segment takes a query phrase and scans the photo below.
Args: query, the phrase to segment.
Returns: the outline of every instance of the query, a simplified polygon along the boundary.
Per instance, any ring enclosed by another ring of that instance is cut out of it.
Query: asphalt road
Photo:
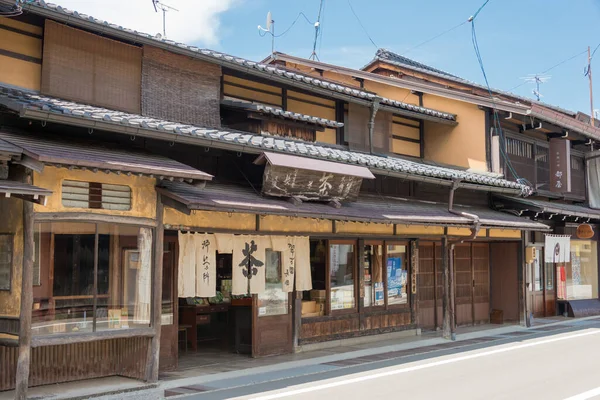
[[[336,371],[269,382],[183,397],[187,400],[236,399],[270,400],[283,399],[337,399],[462,399],[514,399],[575,400],[600,399],[600,323],[583,327],[567,329],[518,340],[510,340],[475,346],[457,351],[442,351],[427,355],[391,360],[344,368]]]

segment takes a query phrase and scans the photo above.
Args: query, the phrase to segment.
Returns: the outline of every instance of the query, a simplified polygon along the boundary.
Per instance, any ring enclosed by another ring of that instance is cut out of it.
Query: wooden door
[[[472,325],[474,321],[473,316],[473,272],[472,267],[471,244],[455,245],[454,252],[454,275],[455,297],[455,318],[457,326]]]
[[[473,287],[473,319],[474,323],[488,323],[490,318],[490,277],[489,256],[490,252],[488,243],[472,243]]]
[[[178,319],[176,271],[177,254],[176,237],[170,236],[171,237],[164,236],[164,243],[163,261],[162,316],[159,365],[160,371],[172,370],[177,368],[178,360]]]
[[[285,293],[282,289],[282,253],[268,250],[265,257],[266,289],[263,294],[253,295],[252,320],[252,357],[291,353],[293,349],[293,331],[292,306],[293,302],[292,293]]]
[[[417,282],[418,288],[417,292],[419,297],[419,327],[427,329],[436,329],[442,325],[442,298],[443,294],[442,277],[442,251],[440,243],[435,243],[419,242],[419,259],[418,280]]]
[[[531,276],[532,280],[530,289],[532,302],[532,310],[534,317],[545,317],[545,306],[544,295],[545,284],[544,273],[543,252],[541,247],[535,247],[535,259],[531,266]]]

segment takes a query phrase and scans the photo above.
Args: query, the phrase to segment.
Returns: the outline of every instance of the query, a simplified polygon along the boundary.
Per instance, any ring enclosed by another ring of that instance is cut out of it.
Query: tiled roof
[[[103,143],[95,143],[91,141],[67,141],[51,135],[35,135],[23,132],[5,132],[0,129],[0,141],[5,141],[19,147],[30,157],[45,164],[74,167],[96,169],[104,171],[121,172],[130,172],[138,174],[154,176],[158,178],[188,180],[212,180],[211,175],[166,157],[136,149],[132,150]]]
[[[418,72],[422,72],[457,82],[476,87],[483,90],[488,90],[487,86],[484,86],[474,82],[435,68],[408,58],[386,49],[378,49],[374,59],[370,61],[367,65],[369,65],[375,61],[379,61],[384,62],[401,67],[406,67]],[[491,88],[491,92],[518,99],[525,102],[544,106],[568,115],[575,116],[575,112],[553,105],[537,101],[533,99],[518,95],[507,91]]]
[[[254,103],[247,101],[225,99],[221,101],[221,104],[231,107],[262,113],[293,120],[317,125],[332,128],[339,128],[344,126],[344,123],[331,120],[298,113],[289,111],[285,111],[280,108]]]
[[[8,142],[1,139],[0,140],[0,154],[5,154],[13,156],[20,156],[22,153],[22,149]]]
[[[46,15],[67,22],[71,25],[87,26],[93,24],[90,28],[100,30],[105,34],[124,35],[133,35],[139,41],[145,40],[154,45],[168,46],[169,50],[176,52],[186,51],[186,54],[234,68],[238,69],[251,70],[254,74],[265,75],[271,78],[282,78],[292,85],[296,83],[312,86],[314,88],[349,96],[367,101],[371,101],[378,97],[376,94],[345,85],[304,74],[277,66],[263,64],[208,49],[203,49],[133,30],[74,11],[52,3],[48,3],[43,0],[30,0],[26,2],[21,1],[23,9],[34,13]],[[456,121],[456,115],[427,108],[412,105],[387,99],[383,99],[382,103],[398,109],[413,113],[417,113],[434,118],[451,121]]]
[[[0,104],[31,118],[54,120],[81,126],[95,126],[99,129],[120,132],[133,135],[137,134],[158,137],[163,140],[184,141],[202,146],[228,148],[242,151],[259,153],[263,151],[279,152],[369,167],[376,174],[392,174],[413,180],[418,176],[433,179],[436,183],[441,184],[440,180],[450,181],[461,180],[465,183],[500,188],[526,195],[531,194],[532,189],[526,185],[482,174],[429,165],[403,159],[354,152],[334,147],[319,145],[291,139],[266,137],[246,132],[200,127],[102,108],[63,100],[0,85]]]
[[[341,208],[335,208],[323,203],[313,202],[306,202],[296,205],[285,200],[261,196],[248,187],[207,183],[206,187],[200,189],[184,183],[170,182],[162,182],[158,190],[193,210],[238,211],[242,210],[251,211],[261,214],[269,214],[350,221],[407,224],[418,224],[456,226],[472,226],[474,220],[453,214],[448,211],[448,204],[410,199],[363,195],[355,202],[344,203]],[[549,228],[543,224],[487,208],[455,205],[455,209],[477,215],[483,227],[492,227],[518,229],[545,230]]]

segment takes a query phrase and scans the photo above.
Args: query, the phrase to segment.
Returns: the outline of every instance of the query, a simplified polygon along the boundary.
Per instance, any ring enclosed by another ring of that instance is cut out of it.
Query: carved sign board
[[[266,164],[263,179],[263,194],[279,197],[297,197],[304,200],[333,201],[355,201],[358,196],[363,179],[374,179],[374,175],[365,167],[283,154],[265,152],[256,160],[254,164]]]
[[[319,172],[294,168],[267,165],[263,177],[263,186],[262,190],[264,194],[279,197],[298,197],[307,200],[315,200],[324,201],[339,200],[354,201],[357,199],[362,183],[362,178],[358,177],[331,173],[329,172]]]
[[[594,237],[594,231],[592,226],[588,224],[582,224],[577,227],[576,236],[580,239],[589,239]]]
[[[565,193],[571,192],[571,164],[570,149],[571,145],[569,140],[557,138],[550,139],[550,179],[551,185],[550,189],[552,192]]]

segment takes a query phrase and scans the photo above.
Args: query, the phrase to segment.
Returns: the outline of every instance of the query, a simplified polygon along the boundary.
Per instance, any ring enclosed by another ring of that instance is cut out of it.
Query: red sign
[[[566,193],[571,192],[571,167],[570,146],[570,142],[571,141],[559,138],[554,138],[550,140],[549,163],[550,161],[550,190],[553,192]]]

